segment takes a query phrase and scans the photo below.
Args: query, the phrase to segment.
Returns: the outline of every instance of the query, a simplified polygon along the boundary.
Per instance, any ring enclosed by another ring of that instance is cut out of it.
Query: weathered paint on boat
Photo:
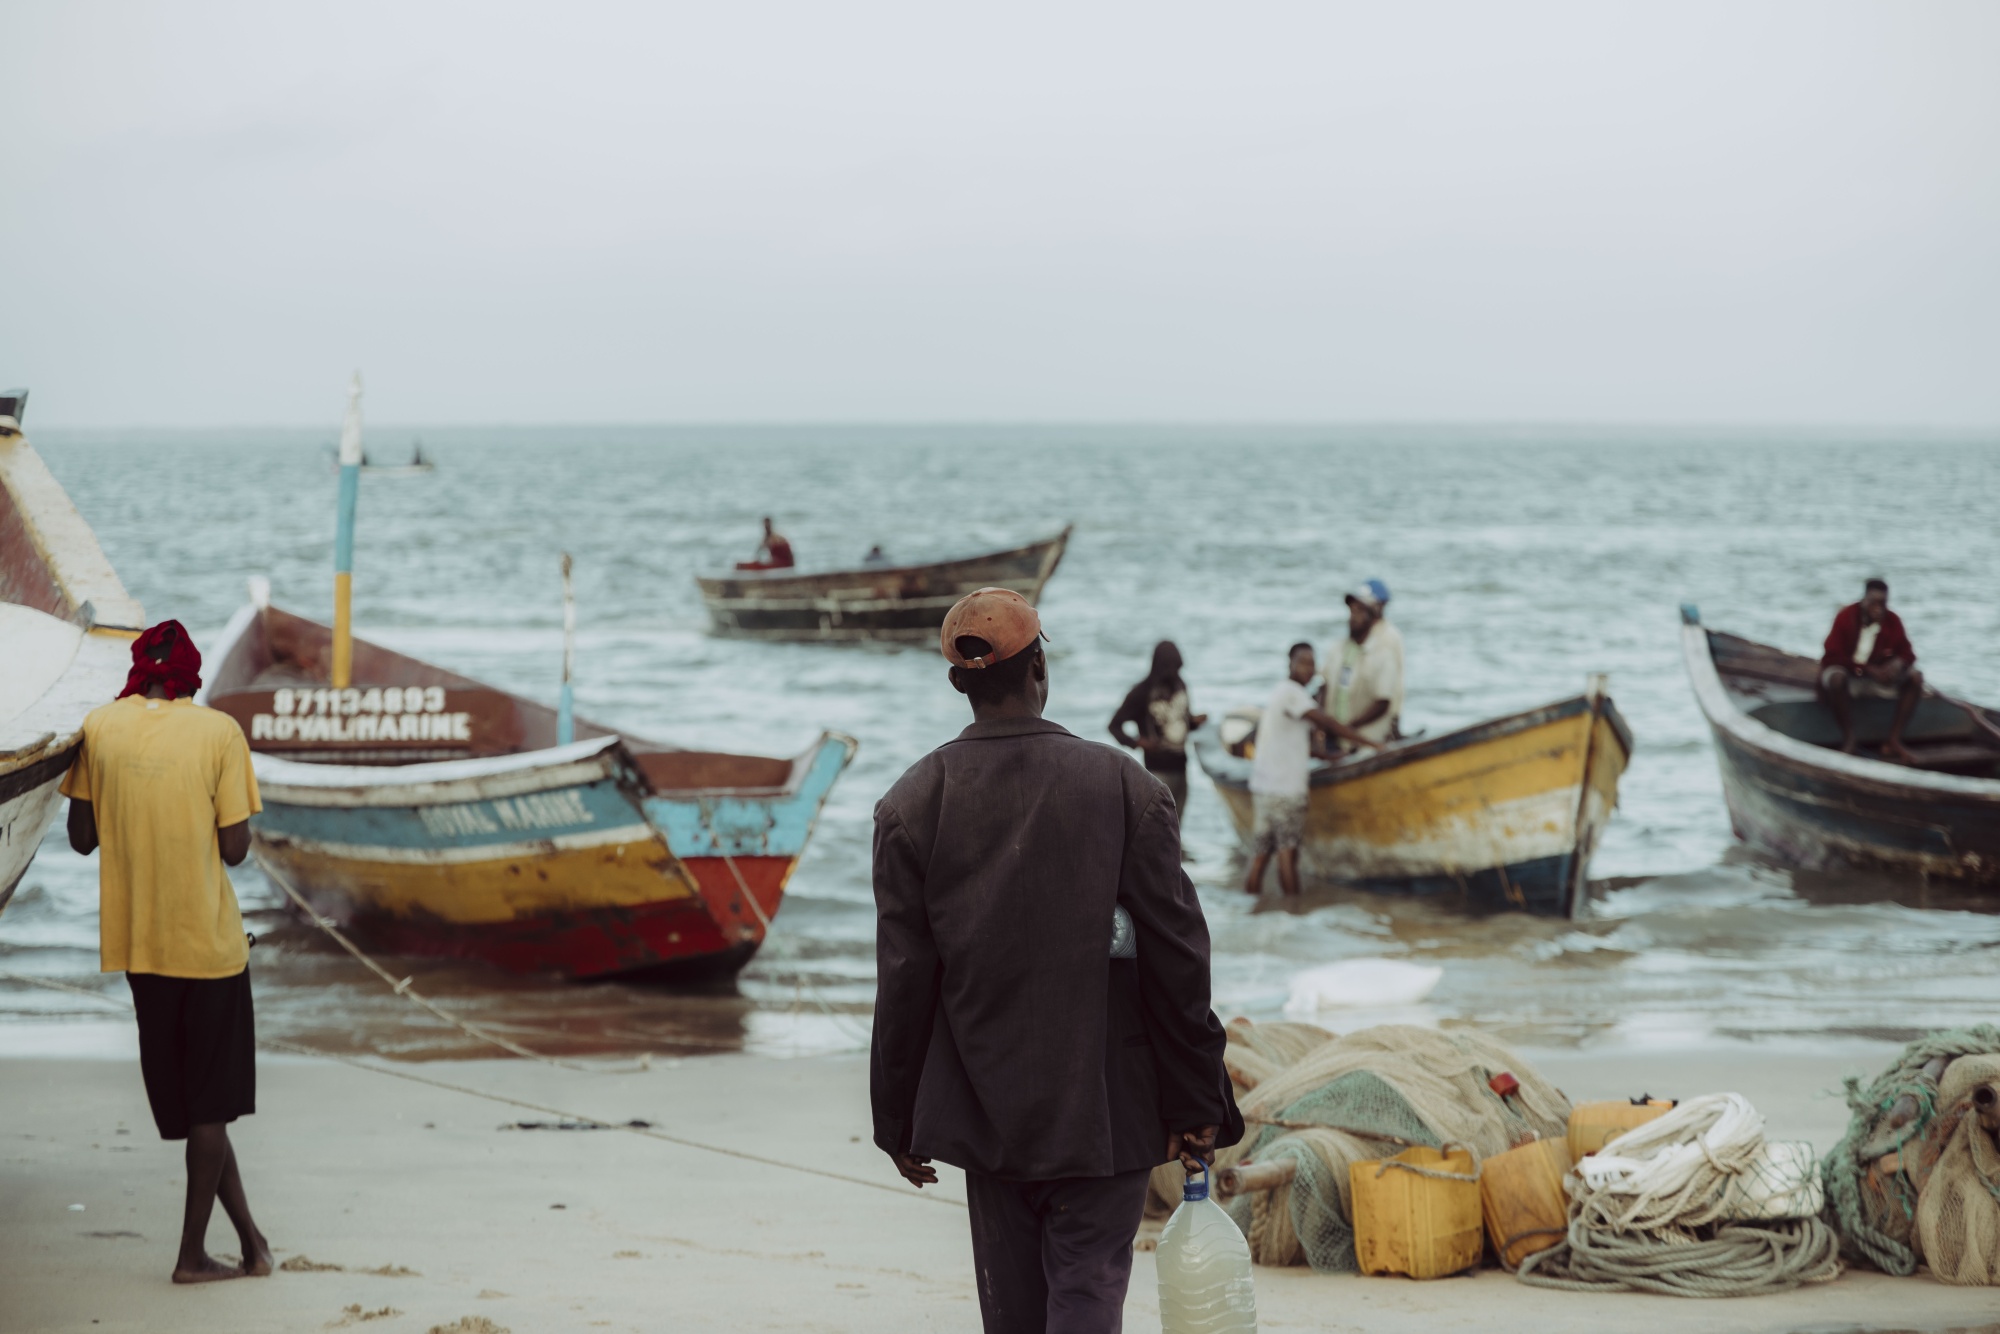
[[[265,811],[253,820],[253,850],[263,868],[323,914],[388,950],[484,959],[517,971],[555,971],[578,977],[636,973],[688,977],[733,973],[757,951],[829,792],[856,749],[853,740],[830,732],[794,761],[675,752],[577,720],[581,741],[553,746],[553,711],[356,640],[356,678],[379,691],[387,677],[458,696],[489,706],[459,727],[464,757],[398,765],[372,736],[356,742],[345,725],[319,740],[252,740]],[[226,665],[204,696],[220,708],[262,707],[273,692],[251,686],[315,664],[326,629],[274,609],[252,606],[240,614],[217,657]],[[481,727],[513,727],[522,747],[481,754]],[[675,771],[772,780],[749,787],[705,781],[676,787]],[[426,736],[406,749],[427,755],[451,749]],[[282,646],[286,662],[273,662],[272,643]],[[263,651],[244,648],[261,633]]]
[[[1810,869],[1854,867],[1988,884],[2000,883],[2000,778],[1918,770],[1865,755],[1852,755],[1784,733],[1753,714],[1809,706],[1814,709],[1817,660],[1704,628],[1696,608],[1683,608],[1683,656],[1695,696],[1710,726],[1732,826],[1738,838],[1786,862]],[[1960,707],[1940,700],[1926,700],[1905,736],[1914,744],[1982,735]],[[1863,710],[1885,724],[1889,701],[1864,701]],[[1826,728],[1835,740],[1838,734],[1828,716]],[[2000,721],[1993,710],[1981,710],[1989,720]]]
[[[855,640],[868,639],[923,641],[935,636],[951,606],[964,595],[983,587],[1010,588],[1036,603],[1063,556],[1071,530],[1067,526],[1056,536],[1017,548],[916,565],[878,565],[838,571],[735,571],[696,578],[716,633],[732,636],[783,639]]]
[[[116,696],[130,667],[130,642],[143,626],[143,608],[128,595],[87,525],[18,427],[25,393],[0,394],[0,910],[10,901],[61,802],[58,786],[74,757],[86,713]]]
[[[1617,785],[1631,754],[1632,736],[1607,694],[1593,693],[1435,737],[1395,743],[1386,750],[1313,766],[1301,866],[1304,876],[1382,892],[1440,897],[1474,909],[1517,909],[1544,915],[1575,916],[1585,903],[1587,866],[1617,803]],[[1190,743],[1248,847],[1254,822],[1249,760],[1229,754],[1212,723],[1197,731]]]

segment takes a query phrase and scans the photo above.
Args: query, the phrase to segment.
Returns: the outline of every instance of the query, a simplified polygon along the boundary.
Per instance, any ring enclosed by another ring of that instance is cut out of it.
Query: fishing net
[[[1283,1021],[1258,1024],[1239,1017],[1226,1026],[1227,1044],[1224,1060],[1230,1077],[1240,1096],[1287,1069],[1313,1050],[1335,1039],[1335,1033],[1311,1024]]]
[[[1847,1100],[1852,1113],[1848,1131],[1823,1164],[1827,1219],[1840,1233],[1843,1253],[1896,1275],[1913,1274],[1919,1261],[1916,1222],[1920,1195],[1950,1145],[1952,1128],[1944,1123],[1948,1105],[1940,1100],[1940,1082],[1966,1057],[2000,1055],[2000,1027],[1981,1025],[1933,1033],[1908,1045],[1893,1064],[1863,1090],[1858,1079],[1846,1080]]]
[[[1566,1098],[1503,1044],[1475,1032],[1445,1033],[1415,1026],[1381,1026],[1323,1043],[1241,1095],[1247,1134],[1220,1166],[1248,1159],[1266,1163],[1290,1159],[1297,1167],[1290,1182],[1267,1192],[1249,1193],[1232,1202],[1231,1213],[1249,1240],[1254,1261],[1268,1265],[1308,1264],[1317,1271],[1357,1272],[1347,1170],[1352,1162],[1390,1157],[1411,1145],[1463,1145],[1479,1159],[1504,1152],[1526,1136],[1561,1137],[1570,1111]],[[1519,1092],[1505,1101],[1487,1085],[1492,1075],[1510,1071],[1520,1083]]]
[[[1952,1061],[1941,1081],[1937,1103],[1944,1110],[1939,1121],[1950,1128],[1942,1135],[1944,1146],[1919,1195],[1914,1221],[1922,1258],[1937,1278],[1952,1284],[2000,1285],[2000,1144],[1996,1144],[1996,1131],[2000,1131],[2000,1056],[1965,1056]]]
[[[1225,1026],[1226,1044],[1224,1060],[1239,1106],[1250,1092],[1316,1048],[1334,1040],[1336,1034],[1314,1025],[1288,1021],[1257,1023],[1239,1016]],[[1185,1174],[1175,1161],[1154,1169],[1147,1206],[1148,1217],[1167,1217],[1182,1200]],[[1227,1167],[1242,1157],[1246,1149],[1240,1144],[1219,1152],[1216,1167]]]

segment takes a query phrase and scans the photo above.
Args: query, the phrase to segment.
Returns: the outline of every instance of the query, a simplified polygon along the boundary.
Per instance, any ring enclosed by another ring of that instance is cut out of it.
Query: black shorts
[[[215,979],[193,979],[142,973],[127,973],[137,1015],[142,1074],[156,1124],[163,1140],[187,1139],[190,1125],[231,1122],[255,1111],[254,1020],[248,968],[235,976]]]

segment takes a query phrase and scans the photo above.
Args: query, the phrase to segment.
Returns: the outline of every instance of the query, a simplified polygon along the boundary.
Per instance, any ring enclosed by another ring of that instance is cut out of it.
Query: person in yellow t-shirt
[[[126,972],[138,1019],[141,1069],[153,1115],[164,1140],[186,1139],[187,1195],[174,1283],[196,1283],[271,1273],[272,1252],[250,1213],[226,1124],[255,1111],[254,1031],[247,940],[226,867],[240,864],[249,852],[249,816],[262,809],[247,742],[233,718],[192,702],[200,683],[200,656],[179,622],[169,620],[147,630],[133,644],[133,666],[122,696],[87,715],[80,751],[60,790],[70,798],[68,837],[78,854],[100,850],[101,969]],[[218,1197],[238,1234],[243,1262],[227,1266],[206,1254],[205,1236]]]

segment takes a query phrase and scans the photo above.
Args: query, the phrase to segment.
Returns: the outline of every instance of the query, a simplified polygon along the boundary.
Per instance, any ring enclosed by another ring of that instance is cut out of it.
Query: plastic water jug
[[[1157,1246],[1158,1295],[1164,1334],[1254,1334],[1257,1327],[1251,1257],[1247,1242],[1229,1215],[1209,1195],[1209,1177],[1205,1169],[1185,1181],[1182,1202],[1167,1222]]]

